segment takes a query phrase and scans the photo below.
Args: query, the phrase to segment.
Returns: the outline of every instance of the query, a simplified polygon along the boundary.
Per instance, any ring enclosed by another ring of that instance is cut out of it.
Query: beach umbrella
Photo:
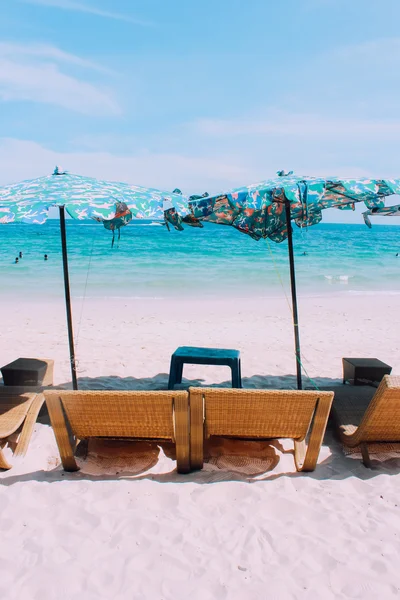
[[[400,217],[400,205],[393,205],[388,207],[374,208],[369,210],[362,213],[365,223],[370,229],[372,226],[371,222],[369,218],[371,216]]]
[[[99,222],[102,222],[105,228],[111,231],[113,235],[111,247],[113,247],[115,239],[115,231],[118,230],[118,241],[120,238],[120,231],[121,227],[125,226],[131,221],[133,217],[132,212],[127,206],[125,202],[117,202],[115,206],[115,216],[111,219],[102,219],[98,217],[94,218]]]
[[[68,173],[57,166],[52,175],[17,183],[0,188],[0,223],[5,224],[17,222],[32,224],[42,224],[47,220],[50,207],[58,207],[60,220],[64,282],[71,369],[73,389],[77,389],[77,382],[71,306],[65,221],[65,213],[76,220],[93,219],[101,222],[114,233],[134,218],[164,219],[166,223],[170,222],[176,229],[182,229],[182,223],[186,221],[190,225],[197,225],[197,220],[188,211],[186,198],[179,194],[117,182],[110,182]]]
[[[355,203],[363,201],[368,209],[367,214],[383,214],[392,207],[385,207],[385,197],[394,194],[400,194],[400,179],[352,179],[299,177],[290,172],[279,171],[276,178],[208,197],[189,200],[189,206],[192,216],[198,219],[231,226],[257,240],[268,238],[278,243],[288,239],[288,244],[296,361],[297,382],[298,388],[302,389],[300,343],[298,319],[296,285],[291,220],[301,227],[306,227],[319,223],[322,219],[322,211],[327,208],[350,209],[354,210]]]

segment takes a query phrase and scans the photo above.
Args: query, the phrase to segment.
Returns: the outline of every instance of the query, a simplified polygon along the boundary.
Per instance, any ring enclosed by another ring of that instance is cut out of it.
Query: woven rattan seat
[[[188,393],[183,391],[89,391],[46,390],[44,394],[64,469],[69,472],[79,470],[73,454],[79,440],[94,438],[103,438],[173,442],[176,447],[177,470],[182,473],[190,471],[189,454],[189,420]],[[71,441],[68,428],[73,436]]]
[[[10,469],[12,466],[7,459],[4,453],[4,448],[7,444],[15,447],[14,452],[14,457],[25,456],[38,415],[44,401],[44,396],[40,393],[18,393],[18,391],[10,391],[3,388],[0,394],[0,469]]]
[[[290,438],[294,440],[296,470],[311,471],[315,468],[325,431],[334,392],[306,391],[264,390],[214,388],[198,388],[190,387],[189,390],[190,398],[191,446],[191,468],[203,468],[204,440],[212,436],[259,440],[282,438]]]
[[[370,466],[367,443],[375,443],[400,442],[400,377],[385,375],[377,389],[371,388],[365,388],[366,391],[362,394],[349,386],[339,394],[335,394],[335,399],[333,404],[332,415],[337,427],[340,439],[344,445],[352,448],[360,446],[363,457],[363,461],[366,466]]]

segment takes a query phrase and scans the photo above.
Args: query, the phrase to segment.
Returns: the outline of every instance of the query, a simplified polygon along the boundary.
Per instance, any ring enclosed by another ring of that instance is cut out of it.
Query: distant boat
[[[159,221],[161,222],[152,222],[148,225],[153,226],[165,226],[166,224],[167,223],[163,222]]]

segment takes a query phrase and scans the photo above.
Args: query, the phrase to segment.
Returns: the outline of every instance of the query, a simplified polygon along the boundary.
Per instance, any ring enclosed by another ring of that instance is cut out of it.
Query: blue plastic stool
[[[232,388],[241,388],[241,374],[240,351],[232,349],[221,349],[194,347],[188,347],[184,346],[179,348],[171,355],[171,361],[168,385],[169,390],[174,389],[174,384],[182,382],[183,364],[225,365],[231,367],[232,377]]]

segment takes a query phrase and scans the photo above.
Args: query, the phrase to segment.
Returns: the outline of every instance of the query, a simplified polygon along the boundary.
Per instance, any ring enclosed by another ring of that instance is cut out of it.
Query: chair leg
[[[365,467],[368,468],[372,468],[372,465],[368,449],[368,445],[365,443],[361,443],[360,446],[362,457],[362,461]]]
[[[176,449],[177,469],[178,473],[189,473],[191,469],[190,466],[190,444],[189,421],[189,406],[188,395],[184,398],[173,398],[173,402],[175,423],[175,435]]]
[[[295,463],[297,471],[299,471],[303,470],[304,460],[305,462],[306,450],[307,450],[305,441],[298,441],[294,440],[294,451]]]
[[[190,391],[189,395],[190,409],[190,462],[192,470],[200,470],[203,468],[204,444],[204,418],[203,395],[201,391],[194,392]]]
[[[21,456],[25,456],[30,442],[34,427],[38,417],[41,408],[45,400],[44,395],[41,393],[36,396],[31,405],[28,412],[24,422],[14,455],[16,457]]]
[[[295,441],[295,460],[297,471],[313,471],[316,467],[320,450],[325,432],[332,401],[333,393],[331,398],[323,397],[319,398],[317,402],[307,446],[305,441]]]
[[[12,468],[12,466],[6,459],[2,449],[1,444],[6,442],[6,440],[0,440],[0,469],[4,469],[7,470]]]
[[[80,470],[74,458],[74,454],[65,420],[60,398],[58,396],[56,392],[51,392],[46,397],[46,401],[51,423],[59,450],[64,470],[67,471],[75,471]]]

